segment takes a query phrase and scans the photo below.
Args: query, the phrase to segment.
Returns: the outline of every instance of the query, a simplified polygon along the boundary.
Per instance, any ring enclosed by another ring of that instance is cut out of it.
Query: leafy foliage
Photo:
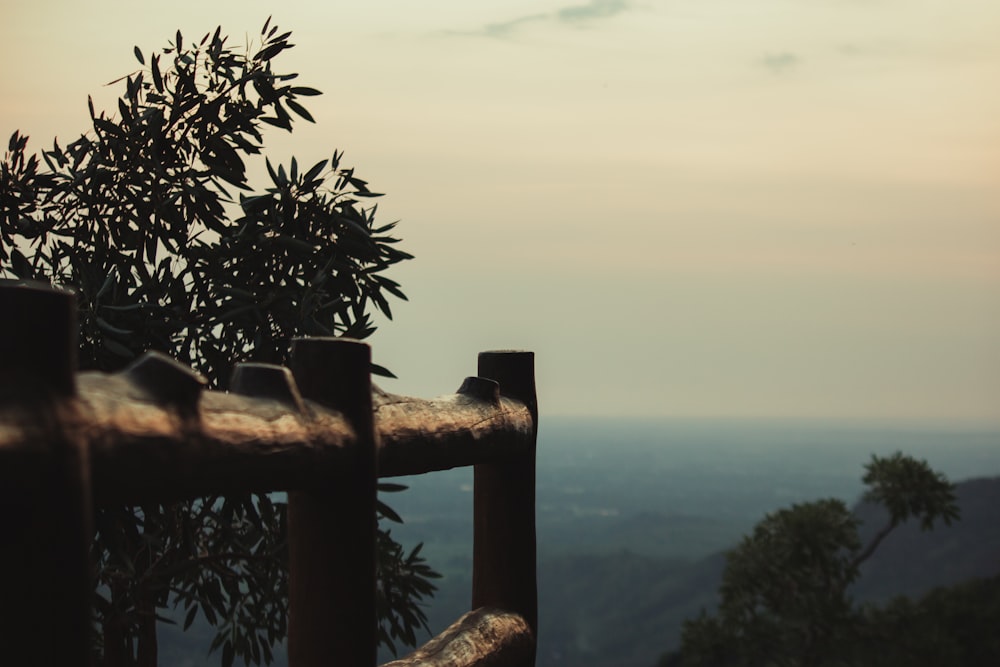
[[[886,667],[938,667],[942,665],[995,665],[1000,663],[1000,635],[995,631],[1000,625],[1000,576],[985,579],[977,579],[955,586],[935,589],[915,601],[900,596],[881,608],[869,607],[864,609],[865,632],[862,637],[862,649],[869,658],[868,663]]]
[[[785,665],[794,666],[851,664],[865,628],[863,615],[849,596],[849,587],[859,577],[861,564],[870,557],[889,532],[911,517],[930,530],[938,519],[948,523],[959,517],[952,484],[922,461],[897,453],[887,458],[872,457],[863,479],[868,488],[864,498],[884,505],[890,512],[890,522],[864,547],[859,536],[859,522],[844,503],[833,498],[800,504],[767,515],[741,543],[727,555],[717,616],[703,613],[683,626],[681,654],[665,657],[663,664],[704,665]]]
[[[889,511],[892,525],[897,525],[911,518],[919,518],[923,530],[932,529],[935,521],[942,520],[947,526],[958,517],[955,501],[954,486],[941,474],[930,469],[925,463],[897,453],[887,458],[872,457],[872,461],[867,465],[863,481],[868,488],[863,499],[867,501],[882,505]]]
[[[271,184],[260,192],[249,187],[245,157],[262,154],[265,124],[291,131],[294,117],[314,121],[302,102],[320,91],[293,83],[298,75],[275,73],[271,62],[293,44],[267,20],[257,46],[234,51],[219,29],[190,45],[178,31],[173,42],[157,54],[133,50],[141,68],[113,83],[125,83],[115,114],[97,111],[88,99],[91,130],[64,147],[57,140],[39,156],[27,153],[27,137],[15,131],[0,164],[0,275],[74,286],[79,296],[80,360],[82,369],[117,370],[145,350],[159,350],[191,365],[223,388],[236,361],[284,362],[290,337],[305,335],[365,337],[375,330],[369,314],[373,308],[392,318],[388,297],[406,298],[385,270],[412,256],[396,248],[392,223],[376,225],[373,199],[379,196],[335,153],[301,170],[295,157],[287,167],[264,160]],[[236,658],[255,664],[270,662],[272,646],[285,634],[284,510],[273,498],[211,498],[163,507],[124,508],[99,514],[94,549],[103,650],[109,664],[155,664],[156,611],[172,602],[184,605],[186,627],[200,613],[220,631],[211,648],[219,648],[226,667]],[[408,554],[380,529],[382,638],[413,642],[414,629],[426,623],[418,602],[433,591],[432,572],[415,549]],[[383,503],[382,518],[398,519]]]
[[[134,638],[138,640],[138,662],[151,662],[148,633],[156,632],[150,621],[155,619],[159,609],[180,605],[184,608],[184,630],[192,624],[199,613],[219,631],[208,650],[222,649],[223,664],[230,665],[237,654],[253,664],[270,663],[272,646],[286,634],[285,615],[287,596],[285,515],[283,505],[265,495],[251,498],[209,498],[170,507],[122,508],[97,513],[98,538],[94,544],[94,559],[98,572],[97,610],[102,624],[106,663],[119,664],[131,658],[120,653]]]
[[[394,639],[412,647],[417,643],[416,630],[420,628],[428,629],[426,615],[417,602],[433,595],[436,588],[429,580],[439,578],[440,574],[429,567],[421,555],[422,544],[418,544],[407,554],[401,545],[392,539],[390,531],[379,528],[376,535],[378,559],[376,563],[377,581],[377,614],[381,621],[378,630],[379,642],[396,654],[397,648]],[[377,501],[378,518],[401,524],[403,520],[385,503]],[[379,492],[397,492],[407,489],[403,485],[388,483],[379,483]]]
[[[320,91],[290,84],[298,75],[273,73],[270,60],[289,47],[289,36],[265,25],[258,50],[243,56],[229,49],[219,30],[187,49],[179,32],[172,46],[149,58],[150,67],[127,76],[116,119],[90,109],[93,131],[62,148],[57,141],[41,155],[49,170],[41,172],[37,156],[25,157],[27,138],[13,133],[0,175],[0,259],[7,274],[74,285],[81,295],[81,363],[101,369],[117,369],[148,348],[169,352],[218,383],[225,382],[232,364],[250,356],[263,361],[282,361],[290,335],[344,335],[363,339],[374,330],[367,313],[371,305],[392,317],[385,293],[405,299],[397,283],[382,274],[386,268],[410,257],[389,234],[395,223],[375,227],[375,206],[364,208],[360,202],[379,196],[352,169],[341,167],[342,152],[301,171],[294,157],[288,169],[266,163],[273,185],[260,194],[249,190],[243,156],[261,153],[261,123],[292,130],[292,113],[312,119],[298,100]],[[14,242],[15,237],[31,243],[30,260]],[[229,190],[239,191],[239,208],[234,212]]]

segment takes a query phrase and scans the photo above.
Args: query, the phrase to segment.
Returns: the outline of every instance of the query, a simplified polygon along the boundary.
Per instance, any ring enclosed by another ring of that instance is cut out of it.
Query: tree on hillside
[[[873,648],[863,612],[852,601],[848,590],[860,573],[861,565],[873,555],[886,536],[909,519],[918,520],[925,531],[940,521],[949,524],[959,516],[953,485],[923,462],[898,453],[886,458],[874,456],[864,469],[865,499],[886,508],[889,519],[866,545],[859,536],[859,522],[842,500],[828,499],[798,504],[766,516],[728,555],[719,594],[720,601],[716,615],[703,614],[684,624],[680,653],[663,657],[662,665],[709,666],[771,665],[804,667],[850,664],[863,659]]]
[[[375,330],[369,315],[373,309],[392,317],[388,297],[406,298],[385,270],[412,256],[396,248],[392,224],[376,224],[376,206],[365,203],[380,195],[342,163],[342,152],[302,168],[293,157],[287,167],[264,161],[271,184],[259,192],[249,186],[245,157],[262,154],[265,124],[291,131],[294,116],[314,121],[301,100],[321,93],[293,82],[298,75],[275,73],[271,62],[293,44],[267,20],[258,46],[237,52],[219,30],[190,45],[178,31],[174,42],[157,54],[133,51],[142,68],[118,81],[125,89],[114,114],[97,111],[89,100],[91,130],[63,147],[56,141],[38,156],[27,152],[27,137],[15,131],[0,164],[0,277],[40,280],[74,287],[79,297],[79,358],[82,369],[118,370],[146,350],[159,350],[195,367],[215,386],[225,388],[233,363],[248,360],[283,363],[290,337],[308,335],[366,337]],[[219,631],[210,648],[221,648],[224,666],[238,657],[250,663],[270,662],[272,646],[285,636],[284,508],[266,495],[240,498],[210,498],[163,507],[119,508],[96,515],[97,651],[108,665],[156,665],[156,621],[164,606],[181,603],[187,628],[199,613]],[[435,590],[429,579],[436,576],[415,550],[406,553],[382,528],[379,533],[380,640],[415,644],[414,630],[426,625],[419,601]],[[392,510],[380,503],[381,518],[399,520]]]
[[[972,580],[955,586],[936,588],[914,601],[899,596],[882,607],[865,607],[863,620],[865,629],[861,650],[876,659],[868,661],[881,667],[940,667],[944,665],[1000,665],[1000,593],[1000,575],[988,578]]]

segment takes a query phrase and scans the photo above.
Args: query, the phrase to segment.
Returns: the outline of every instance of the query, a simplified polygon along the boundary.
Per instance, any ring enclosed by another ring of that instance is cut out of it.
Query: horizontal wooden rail
[[[158,366],[157,370],[147,369],[141,381],[130,369],[120,374],[82,373],[77,377],[77,395],[60,411],[61,417],[17,404],[0,407],[0,448],[10,466],[20,453],[39,452],[39,440],[50,439],[53,429],[88,447],[95,502],[99,505],[165,502],[208,495],[300,489],[316,485],[335,476],[345,454],[354,444],[355,433],[340,412],[298,397],[291,383],[288,397],[251,397],[215,391],[201,391],[190,406],[151,392],[148,387],[173,371],[174,361],[152,354],[140,361],[138,367]],[[374,392],[375,427],[378,435],[378,476],[400,476],[502,460],[532,447],[532,414],[521,401],[499,396],[497,383],[480,378],[468,378],[457,394],[426,400]],[[472,387],[492,388],[494,393],[475,392]]]
[[[498,382],[471,376],[463,384],[458,393],[429,400],[423,400],[377,392],[374,406],[375,424],[379,437],[379,477],[385,477],[416,474],[506,460],[529,451],[534,447],[534,418],[528,405],[516,399],[500,396]],[[476,389],[490,389],[488,393]]]

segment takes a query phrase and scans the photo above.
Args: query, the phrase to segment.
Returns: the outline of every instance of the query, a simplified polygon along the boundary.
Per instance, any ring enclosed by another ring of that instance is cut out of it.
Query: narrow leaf
[[[322,160],[309,169],[309,171],[304,175],[303,179],[304,183],[308,183],[316,178],[322,171],[327,163],[327,160]]]
[[[155,87],[158,93],[162,93],[164,89],[163,82],[159,66],[159,55],[155,55],[151,60],[151,69]]]
[[[186,615],[183,626],[183,630],[187,631],[195,619],[198,609],[197,605],[193,605]]]
[[[374,363],[370,364],[372,374],[377,376],[390,378],[394,379],[398,377],[386,368]]]
[[[135,333],[132,331],[123,329],[113,326],[101,317],[95,317],[95,320],[99,328],[106,332],[124,336],[130,336]]]
[[[409,489],[406,485],[395,483],[384,482],[380,482],[377,486],[378,492],[398,492],[403,491]]]
[[[285,100],[288,107],[298,115],[307,121],[315,123],[313,116],[306,109],[290,98]]]

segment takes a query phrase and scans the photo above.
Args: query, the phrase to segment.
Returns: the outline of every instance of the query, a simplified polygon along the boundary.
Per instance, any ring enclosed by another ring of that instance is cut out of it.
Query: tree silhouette
[[[665,656],[662,664],[698,665],[740,665],[811,666],[851,664],[866,632],[864,614],[852,601],[848,589],[860,574],[860,566],[873,555],[885,536],[910,518],[919,520],[924,531],[932,528],[939,521],[949,524],[959,516],[953,485],[923,462],[898,453],[886,458],[874,456],[864,469],[865,499],[888,509],[888,522],[866,545],[861,542],[858,520],[841,500],[827,499],[804,503],[769,514],[728,555],[719,594],[720,601],[717,615],[703,614],[684,623],[680,655]]]

